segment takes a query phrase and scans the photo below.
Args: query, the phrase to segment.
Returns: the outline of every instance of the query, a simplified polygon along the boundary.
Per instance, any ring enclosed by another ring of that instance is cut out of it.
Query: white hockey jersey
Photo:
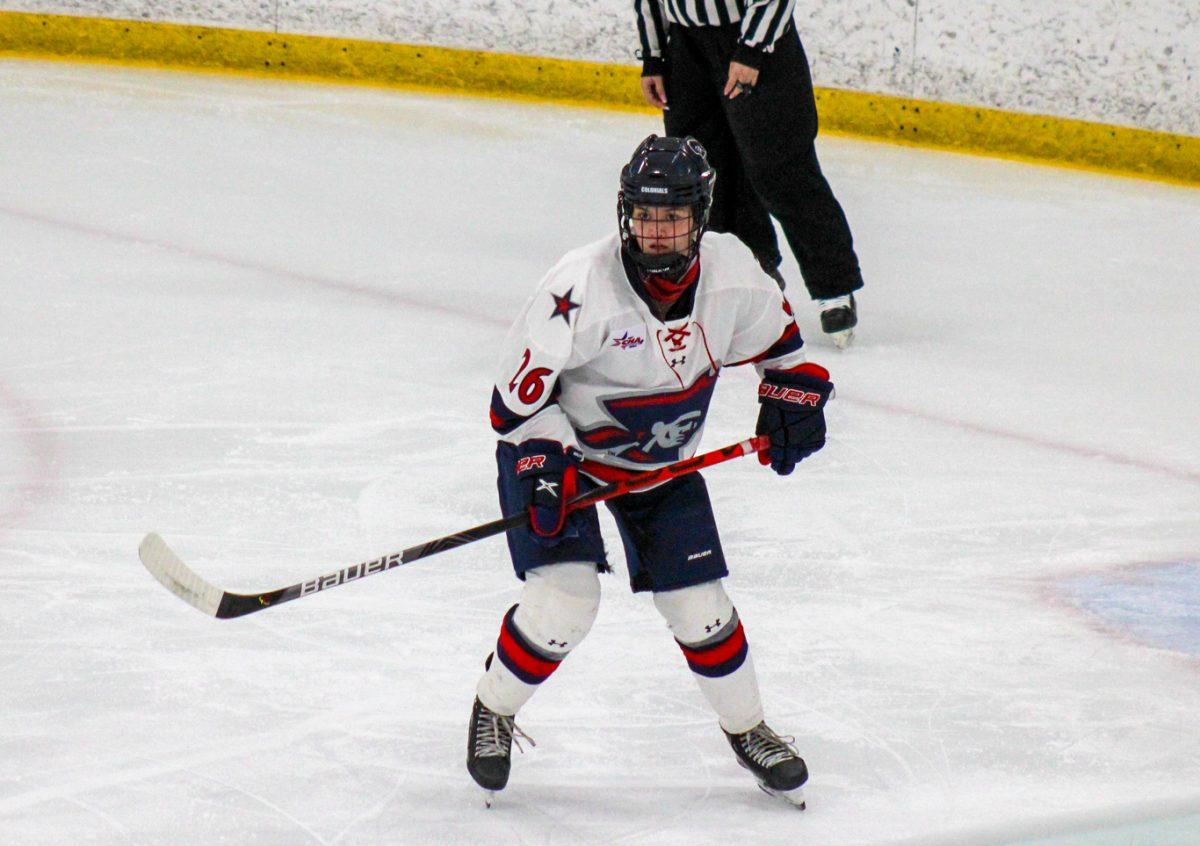
[[[705,233],[700,244],[700,276],[683,298],[693,300],[689,313],[676,319],[660,320],[630,283],[622,263],[620,237],[615,234],[565,255],[543,279],[510,330],[503,348],[490,411],[491,423],[502,439],[516,444],[532,438],[551,439],[579,449],[588,462],[628,471],[648,470],[692,456],[697,450],[716,380],[723,367],[752,363],[762,372],[766,368],[789,369],[805,362],[803,343],[787,300],[772,279],[764,273],[750,251],[732,234]]]

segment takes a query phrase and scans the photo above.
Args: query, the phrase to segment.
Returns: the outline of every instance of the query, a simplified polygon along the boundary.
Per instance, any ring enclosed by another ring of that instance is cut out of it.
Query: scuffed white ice
[[[7,843],[659,843],[983,844],[1200,812],[1200,678],[1194,658],[1119,635],[1063,598],[1062,581],[1144,564],[1200,562],[1200,462],[1196,269],[1200,264],[1200,191],[834,138],[820,143],[825,168],[852,221],[867,279],[856,348],[839,355],[820,337],[793,264],[785,266],[803,332],[838,384],[827,449],[784,480],[745,460],[707,474],[733,571],[728,587],[748,628],[772,725],[795,736],[813,771],[804,815],[766,799],[736,765],[649,599],[628,593],[616,534],[604,520],[615,565],[595,629],[520,716],[538,747],[517,758],[511,786],[487,812],[464,771],[465,724],[477,675],[516,590],[502,542],[489,541],[237,622],[204,618],[155,583],[136,560],[141,535],[156,530],[204,577],[236,591],[277,587],[496,517],[492,437],[485,418],[498,341],[534,283],[562,252],[611,230],[617,168],[656,123],[652,118],[371,90],[12,61],[0,62],[0,787],[0,839]],[[754,425],[753,374],[729,371],[717,395],[705,447],[741,440]]]

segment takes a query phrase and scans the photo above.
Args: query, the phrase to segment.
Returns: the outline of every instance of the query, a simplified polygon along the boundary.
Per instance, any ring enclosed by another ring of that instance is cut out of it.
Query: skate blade
[[[761,790],[768,795],[774,797],[779,798],[801,811],[806,810],[806,802],[803,787],[797,788],[790,791],[783,791],[772,789],[761,783],[757,784]]]
[[[830,338],[838,349],[845,349],[852,343],[854,336],[854,329],[853,328],[828,334]]]

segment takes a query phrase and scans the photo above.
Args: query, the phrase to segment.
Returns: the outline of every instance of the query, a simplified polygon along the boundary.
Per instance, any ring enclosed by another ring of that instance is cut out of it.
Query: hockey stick
[[[529,515],[522,513],[509,516],[366,562],[283,588],[256,594],[241,594],[225,591],[203,579],[185,564],[157,534],[149,533],[139,545],[139,557],[146,568],[167,589],[205,614],[222,619],[239,617],[391,569],[407,563],[527,525]],[[567,506],[572,511],[662,483],[723,462],[760,451],[768,446],[769,438],[762,436],[695,456],[658,469],[604,485],[577,496]]]

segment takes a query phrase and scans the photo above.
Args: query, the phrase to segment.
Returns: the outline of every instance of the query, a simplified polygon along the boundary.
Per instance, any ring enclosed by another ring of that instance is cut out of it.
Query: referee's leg
[[[862,287],[862,278],[848,221],[821,170],[814,146],[817,129],[817,116],[808,64],[794,27],[778,41],[774,51],[767,56],[752,95],[723,100],[722,104],[749,180],[769,212],[777,218],[796,257],[808,291],[814,299],[827,299],[845,295]]]
[[[718,171],[708,229],[717,232],[732,232],[750,248],[766,272],[776,271],[782,259],[775,229],[765,207],[746,177],[738,151],[721,103],[720,88],[727,72],[727,62],[720,62],[704,39],[705,33],[673,25],[666,53],[668,70],[665,79],[669,108],[663,113],[666,134],[678,137],[692,135],[706,147],[710,164]]]

